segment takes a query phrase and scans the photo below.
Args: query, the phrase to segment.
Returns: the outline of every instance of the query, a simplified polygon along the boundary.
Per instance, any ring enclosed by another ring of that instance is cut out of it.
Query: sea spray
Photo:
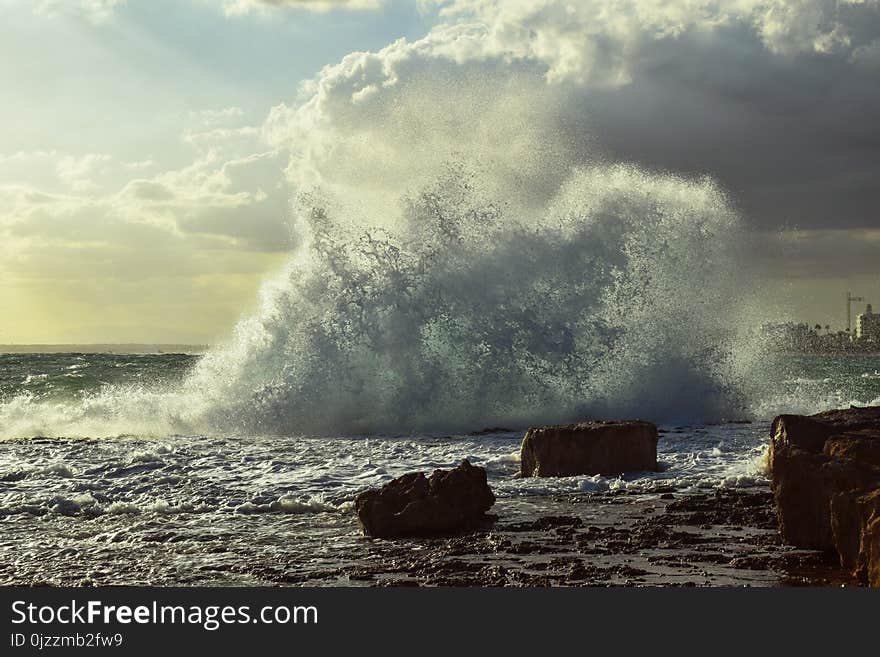
[[[740,219],[714,182],[646,172],[630,164],[575,168],[548,203],[536,210],[505,202],[482,189],[477,167],[455,162],[442,167],[431,184],[402,198],[397,220],[387,228],[366,227],[356,218],[333,215],[345,207],[320,194],[303,194],[297,207],[301,244],[282,272],[264,284],[259,312],[240,321],[230,341],[206,355],[182,383],[164,387],[109,386],[72,404],[15,398],[2,406],[3,433],[21,435],[104,435],[198,433],[271,434],[448,431],[597,417],[640,417],[657,421],[702,422],[744,415],[734,354],[745,348],[734,331],[738,300],[747,286],[738,266],[743,240]]]
[[[462,164],[449,165],[431,186],[405,200],[397,229],[351,231],[359,222],[332,217],[332,210],[307,196],[303,210],[305,243],[281,275],[263,288],[262,311],[238,325],[235,344],[203,358],[187,385],[206,391],[205,420],[212,426],[247,432],[355,432],[465,429],[489,425],[515,425],[598,416],[639,416],[659,420],[712,421],[743,414],[731,361],[737,335],[731,324],[744,280],[736,268],[742,242],[740,222],[722,191],[709,180],[692,181],[622,165],[577,169],[541,213],[520,216],[481,191],[478,178]]]
[[[739,217],[713,182],[649,173],[628,164],[575,169],[546,207],[525,213],[484,192],[473,169],[455,162],[444,167],[429,186],[404,198],[394,228],[363,228],[349,217],[333,217],[334,204],[312,193],[301,197],[299,210],[301,246],[281,273],[263,286],[260,311],[238,323],[232,341],[205,356],[184,382],[168,388],[110,386],[71,405],[15,399],[3,405],[3,426],[24,435],[87,435],[217,433],[267,434],[452,431],[491,425],[515,426],[588,417],[641,417],[657,421],[712,421],[744,414],[732,356],[740,346],[731,328],[744,282],[736,263],[743,242]]]

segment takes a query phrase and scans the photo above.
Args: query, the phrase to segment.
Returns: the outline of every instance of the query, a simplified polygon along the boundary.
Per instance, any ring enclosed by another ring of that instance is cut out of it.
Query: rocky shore
[[[772,495],[768,488],[720,489],[699,492],[678,490],[660,487],[650,495],[618,492],[499,499],[492,508],[494,522],[457,535],[387,540],[365,538],[354,513],[232,515],[236,524],[187,543],[183,529],[172,530],[168,520],[146,520],[155,526],[154,540],[132,544],[98,543],[88,548],[110,565],[99,565],[79,553],[67,558],[53,551],[48,562],[64,558],[64,569],[46,568],[23,554],[0,565],[0,577],[6,585],[92,586],[125,583],[157,586],[180,585],[182,572],[169,566],[169,553],[186,555],[192,565],[186,573],[186,585],[269,586],[586,586],[760,587],[856,584],[848,572],[822,552],[785,545],[778,530]],[[230,536],[241,534],[268,537],[259,541],[234,542]],[[314,538],[305,549],[300,537],[306,529]],[[78,527],[71,526],[71,540]]]
[[[774,419],[768,462],[781,533],[786,541],[795,546],[823,551],[833,554],[856,581],[863,585],[880,586],[880,406],[829,411],[812,416],[782,415]]]
[[[745,428],[757,458],[762,444],[769,446],[767,479],[757,472],[742,477],[663,477],[673,452],[667,446],[683,429],[661,429],[661,472],[628,472],[625,476],[580,474],[562,479],[537,474],[573,449],[580,453],[580,472],[606,471],[608,425],[549,427],[543,436],[562,435],[555,451],[552,441],[540,447],[530,476],[524,476],[519,458],[498,459],[488,472],[466,460],[454,468],[421,473],[398,469],[393,479],[317,509],[283,512],[282,507],[252,497],[246,514],[232,508],[142,512],[64,513],[14,513],[1,517],[7,549],[0,563],[0,581],[6,585],[49,585],[410,586],[855,586],[876,583],[876,511],[875,464],[878,409],[852,409],[810,417],[782,416],[771,427],[765,424]],[[619,422],[612,434],[634,428],[628,444],[638,451],[654,443],[651,427]],[[504,439],[496,453],[510,454],[515,445],[534,449],[520,434]],[[717,458],[708,447],[719,444],[714,436],[693,452],[700,458]],[[127,464],[122,471],[147,482],[154,471],[141,468],[133,473]],[[95,481],[67,477],[62,483],[93,486]],[[353,447],[347,441],[338,446],[342,455]],[[460,456],[477,453],[472,442]],[[6,487],[21,486],[19,479],[9,478]],[[80,505],[98,503],[91,493]],[[305,444],[327,450],[324,441]],[[655,455],[652,451],[645,462],[649,471]],[[700,441],[696,431],[684,440]],[[714,434],[730,437],[730,429]]]
[[[624,493],[608,493],[522,500],[499,500],[492,511],[498,516],[493,525],[455,536],[387,541],[364,539],[359,548],[349,553],[350,562],[341,567],[293,573],[288,569],[283,583],[340,586],[729,586],[836,585],[851,583],[848,573],[819,552],[785,545],[779,533],[770,490],[723,490],[686,495],[670,489],[649,496]]]
[[[505,500],[494,508],[495,522],[470,532],[494,501],[483,472],[466,461],[453,471],[436,471],[429,479],[414,472],[358,497],[356,505],[361,525],[368,536],[428,535],[455,528],[451,519],[459,518],[458,535],[417,540],[373,542],[357,564],[323,575],[331,579],[377,585],[499,586],[610,585],[736,586],[857,584],[869,582],[872,522],[875,496],[862,499],[855,491],[844,497],[817,471],[834,459],[851,459],[852,477],[870,478],[872,466],[861,463],[872,458],[873,443],[866,443],[865,422],[877,414],[835,412],[819,420],[783,415],[774,422],[768,462],[773,479],[773,489],[718,489],[704,493],[661,488],[650,495],[603,493],[537,501]],[[629,421],[531,428],[521,446],[521,476],[557,476],[656,469],[657,428],[650,423]],[[828,548],[841,543],[840,561],[829,558]],[[826,518],[817,508],[832,505],[838,512]],[[442,500],[434,491],[442,482],[447,487]],[[820,454],[827,442],[830,453]]]

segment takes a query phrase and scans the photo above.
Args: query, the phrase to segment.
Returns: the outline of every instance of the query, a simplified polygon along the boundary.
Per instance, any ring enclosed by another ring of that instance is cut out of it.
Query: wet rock
[[[676,523],[692,526],[709,525],[724,525],[732,528],[749,527],[756,527],[764,529],[777,529],[777,521],[773,503],[773,497],[770,491],[756,490],[734,490],[725,491],[719,490],[710,495],[704,494],[696,494],[683,496],[667,505],[666,510]]]
[[[512,429],[501,427],[487,427],[480,430],[471,432],[469,435],[474,436],[480,436],[503,433],[511,433],[514,431]]]
[[[880,484],[870,492],[860,495],[856,492],[850,491],[836,494],[832,497],[830,510],[832,529],[835,541],[835,547],[839,555],[841,565],[851,571],[860,582],[880,587]]]
[[[877,496],[875,492],[874,513],[862,528],[861,539],[860,556],[862,560],[860,570],[857,571],[860,576],[872,586],[880,586],[880,514],[877,510]]]
[[[781,415],[773,421],[768,461],[780,529],[784,539],[795,546],[836,552],[842,565],[862,583],[880,587],[880,458],[880,407],[835,410],[808,417],[793,415]]]
[[[428,478],[422,473],[409,473],[391,481],[379,489],[372,489],[357,496],[354,506],[365,535],[377,538],[414,537],[454,533],[474,528],[486,521],[486,513],[495,502],[495,497],[488,485],[485,469],[472,465],[465,459],[460,465],[451,470],[437,470]]]
[[[577,517],[565,516],[545,516],[533,521],[513,524],[502,528],[506,531],[518,532],[535,531],[547,531],[551,529],[566,527],[579,527],[583,524],[581,519]]]
[[[658,438],[657,427],[651,423],[638,421],[616,422],[587,422],[576,424],[529,428],[521,447],[521,476],[565,476],[598,474],[615,475],[625,472],[657,470],[656,450]]]

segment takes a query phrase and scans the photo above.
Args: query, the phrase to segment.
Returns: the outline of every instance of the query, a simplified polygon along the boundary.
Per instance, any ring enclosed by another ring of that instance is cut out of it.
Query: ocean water
[[[4,435],[0,448],[0,582],[113,583],[265,583],[247,569],[248,554],[264,562],[276,553],[278,562],[297,572],[350,558],[361,542],[352,517],[352,499],[357,493],[408,471],[451,467],[464,458],[487,468],[490,483],[500,500],[539,499],[554,495],[624,490],[646,496],[672,485],[684,493],[723,487],[766,486],[761,461],[768,437],[768,416],[735,422],[664,424],[658,448],[662,471],[613,477],[517,478],[519,448],[524,426],[484,433],[418,431],[330,434],[303,432],[276,434],[239,433],[87,436]],[[90,400],[119,390],[175,389],[199,366],[201,357],[183,355],[53,354],[24,355],[0,355],[0,408],[7,419],[24,408],[56,422],[65,407],[77,418]],[[800,399],[798,411],[816,411],[830,404],[871,402],[880,397],[880,356],[798,356],[781,358],[772,370],[777,377],[766,389],[775,389],[780,405]]]
[[[499,181],[477,162],[451,159],[400,190],[379,216],[365,210],[374,183],[336,185],[297,197],[291,219],[298,242],[287,263],[263,283],[256,312],[240,319],[227,339],[202,356],[94,354],[0,355],[0,582],[183,583],[262,583],[280,581],[265,574],[276,559],[282,577],[354,558],[365,549],[350,508],[355,495],[405,472],[455,466],[463,457],[486,468],[502,510],[525,501],[620,490],[647,497],[671,486],[682,492],[767,485],[761,467],[770,418],[777,412],[808,412],[880,399],[880,359],[871,356],[776,358],[751,328],[762,322],[749,255],[750,235],[724,191],[709,179],[692,180],[624,165],[546,163],[528,175],[546,175],[541,194],[520,195],[514,168],[489,169],[513,180]],[[581,420],[640,418],[661,425],[660,472],[611,477],[517,479],[519,442],[529,425]],[[537,142],[530,152],[553,156]],[[262,575],[247,568],[260,562]]]

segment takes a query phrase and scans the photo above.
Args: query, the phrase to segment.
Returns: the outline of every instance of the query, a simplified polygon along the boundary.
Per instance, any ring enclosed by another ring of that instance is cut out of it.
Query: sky
[[[490,0],[0,0],[0,343],[215,342],[256,305],[261,281],[283,266],[298,241],[294,198],[308,188],[362,189],[359,211],[375,219],[445,154],[449,142],[527,177],[521,188],[534,198],[553,193],[546,162],[564,169],[596,161],[634,162],[645,168],[690,177],[711,176],[725,191],[756,238],[749,267],[761,272],[761,298],[767,320],[790,318],[842,328],[848,289],[880,304],[880,3],[876,0],[609,0]],[[533,158],[536,143],[549,152]]]

